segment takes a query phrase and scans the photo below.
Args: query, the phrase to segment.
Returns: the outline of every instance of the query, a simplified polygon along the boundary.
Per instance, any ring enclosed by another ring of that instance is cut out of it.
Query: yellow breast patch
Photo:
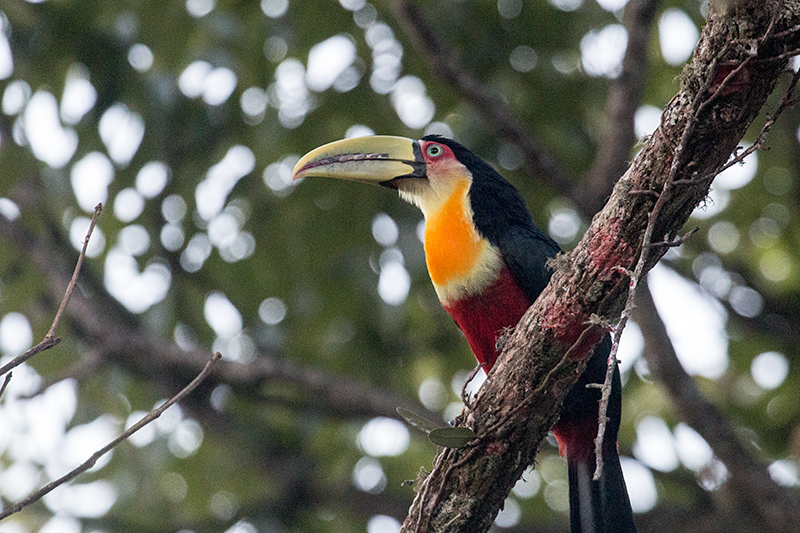
[[[483,285],[485,277],[492,277],[496,270],[497,258],[494,247],[477,233],[472,220],[472,215],[467,194],[469,189],[470,181],[464,180],[456,185],[449,197],[433,213],[426,213],[425,242],[425,252],[427,265],[430,277],[440,296],[456,296],[455,293],[466,292],[475,284]]]

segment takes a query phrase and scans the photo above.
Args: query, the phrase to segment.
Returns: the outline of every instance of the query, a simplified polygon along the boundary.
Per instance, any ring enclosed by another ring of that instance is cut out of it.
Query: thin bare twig
[[[790,36],[795,33],[800,33],[800,24],[779,32],[775,33],[772,38],[779,39],[784,38]]]
[[[86,238],[84,240],[73,275],[68,285],[65,295],[57,312],[53,322],[45,338],[50,338],[54,337],[56,329],[60,321],[62,315],[76,286],[78,277],[86,252],[90,238],[102,210],[102,203],[98,203],[94,210],[94,214],[90,223]]]
[[[2,387],[0,387],[0,398],[1,398],[7,387],[9,383],[13,373],[9,372],[6,376],[3,383]]]
[[[487,363],[483,362],[476,366],[470,373],[465,381],[461,391],[461,399],[463,404],[468,408],[472,408],[472,403],[468,395],[467,390],[468,386],[476,377],[480,370],[485,369]]]
[[[735,68],[729,72],[708,98],[703,100],[710,90],[719,64],[729,49],[730,44],[721,50],[712,63],[704,84],[696,94],[692,106],[692,112],[685,126],[683,133],[674,153],[669,175],[648,218],[648,222],[642,242],[640,255],[634,270],[630,275],[629,291],[619,323],[615,329],[600,403],[598,419],[598,432],[595,442],[596,464],[594,479],[599,480],[603,468],[602,445],[607,421],[607,410],[610,397],[612,376],[618,363],[616,356],[622,332],[635,308],[634,299],[652,248],[659,246],[679,246],[695,232],[696,228],[676,240],[651,243],[652,236],[658,215],[671,194],[671,190],[674,185],[681,183],[701,182],[711,180],[723,170],[739,162],[762,145],[770,128],[785,109],[796,102],[792,95],[800,77],[800,73],[795,73],[788,89],[775,113],[769,117],[754,144],[727,164],[720,167],[711,175],[695,179],[678,179],[678,173],[685,162],[686,154],[685,147],[697,124],[699,115],[713,104],[744,68],[756,61],[755,55],[748,57]],[[774,26],[774,18],[761,40],[769,38]]]
[[[700,113],[714,101],[724,86],[737,74],[750,58],[748,58],[730,72],[711,96],[704,100],[713,81],[717,65],[729,49],[726,45],[712,62],[711,67],[703,85],[696,94],[692,106],[692,111],[686,123],[679,142],[675,150],[668,176],[650,213],[641,244],[641,251],[635,267],[630,276],[628,295],[618,324],[614,331],[598,413],[598,431],[595,440],[595,469],[593,480],[600,480],[604,464],[602,449],[606,427],[608,421],[607,412],[610,399],[612,379],[618,363],[617,354],[622,333],[635,307],[634,299],[652,249],[651,242],[659,213],[671,196],[671,190],[681,168],[685,162],[687,144],[696,127]]]
[[[650,247],[663,247],[668,248],[679,247],[698,231],[699,231],[699,227],[694,227],[683,235],[671,240],[665,237],[665,239],[659,242],[647,243],[643,246]],[[673,181],[673,186],[675,183]]]
[[[798,99],[793,97],[794,92],[800,78],[800,71],[796,71],[793,75],[788,88],[775,112],[768,118],[758,135],[754,143],[721,167],[717,174],[722,172],[735,165],[743,162],[745,158],[757,150],[762,148],[766,140],[766,137],[771,128],[785,109],[797,103]]]
[[[22,354],[16,357],[0,368],[0,376],[8,372],[14,368],[25,362],[35,355],[50,348],[51,348],[60,342],[60,338],[45,338],[45,339]]]
[[[210,372],[213,364],[222,357],[217,351],[206,364],[201,372],[183,389],[159,407],[152,410],[135,424],[105,446],[97,451],[86,461],[60,478],[46,485],[23,499],[0,512],[0,521],[42,498],[56,488],[70,481],[82,473],[93,467],[100,458],[140,429],[159,417],[171,406],[181,400],[196,388]]]
[[[99,203],[95,208],[93,216],[73,273],[63,298],[49,330],[42,341],[22,354],[16,357],[2,367],[0,367],[0,375],[4,374],[28,360],[35,355],[54,346],[60,342],[60,339],[55,337],[55,331],[59,323],[64,311],[77,284],[77,280],[86,252],[89,240],[102,210],[102,203]]]
[[[608,421],[607,412],[610,398],[612,378],[618,363],[617,354],[622,333],[635,306],[633,301],[638,285],[638,281],[641,280],[651,247],[645,245],[651,240],[658,214],[668,198],[671,181],[667,180],[648,218],[648,222],[642,242],[641,252],[634,270],[631,274],[628,295],[620,320],[613,334],[612,343],[607,363],[607,367],[598,413],[598,431],[595,440],[595,448],[596,468],[593,476],[593,480],[599,480],[602,473],[604,463],[602,450],[606,426]]]

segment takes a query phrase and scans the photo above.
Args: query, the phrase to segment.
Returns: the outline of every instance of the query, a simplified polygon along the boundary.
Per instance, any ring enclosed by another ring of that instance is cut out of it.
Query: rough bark
[[[694,208],[706,197],[713,177],[726,162],[785,70],[788,58],[800,44],[800,1],[745,1],[725,5],[725,11],[712,9],[691,63],[685,69],[680,90],[665,108],[661,124],[618,183],[604,209],[595,218],[577,248],[559,260],[550,285],[521,320],[471,408],[460,419],[458,424],[470,427],[479,436],[464,448],[448,449],[437,457],[433,471],[420,481],[417,495],[404,525],[404,531],[487,531],[511,488],[536,455],[538,447],[555,420],[562,400],[580,373],[603,329],[587,325],[594,316],[606,323],[618,320],[628,291],[628,274],[642,251],[642,238],[658,195],[670,191],[654,223],[653,242],[675,239]],[[648,269],[666,252],[666,246],[650,247]],[[765,524],[766,530],[779,530]]]

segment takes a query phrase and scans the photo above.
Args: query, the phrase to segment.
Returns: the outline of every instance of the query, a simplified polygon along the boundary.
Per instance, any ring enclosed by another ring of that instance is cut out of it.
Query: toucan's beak
[[[401,178],[426,178],[426,166],[423,159],[419,142],[407,138],[390,136],[371,136],[341,140],[324,145],[306,154],[296,165],[293,171],[293,180],[308,177],[325,177],[380,184],[385,186],[394,187],[393,180]]]

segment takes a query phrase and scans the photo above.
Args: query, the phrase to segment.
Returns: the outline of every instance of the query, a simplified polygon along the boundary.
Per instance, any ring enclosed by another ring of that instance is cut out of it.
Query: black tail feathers
[[[595,387],[586,388],[588,383],[603,383],[605,375],[607,360],[610,348],[610,336],[606,337],[597,347],[584,372],[565,400],[560,420],[553,430],[565,440],[569,479],[570,520],[572,533],[636,533],[636,528],[617,450],[617,438],[621,415],[621,382],[618,368],[613,376],[603,447],[603,472],[598,482],[592,480],[595,468],[594,440],[597,433],[597,426],[600,391]]]
[[[604,466],[601,478],[597,481],[592,480],[595,467],[594,453],[587,457],[571,460],[568,456],[569,490],[571,533],[635,533],[636,529],[616,447],[612,446],[604,450]]]

